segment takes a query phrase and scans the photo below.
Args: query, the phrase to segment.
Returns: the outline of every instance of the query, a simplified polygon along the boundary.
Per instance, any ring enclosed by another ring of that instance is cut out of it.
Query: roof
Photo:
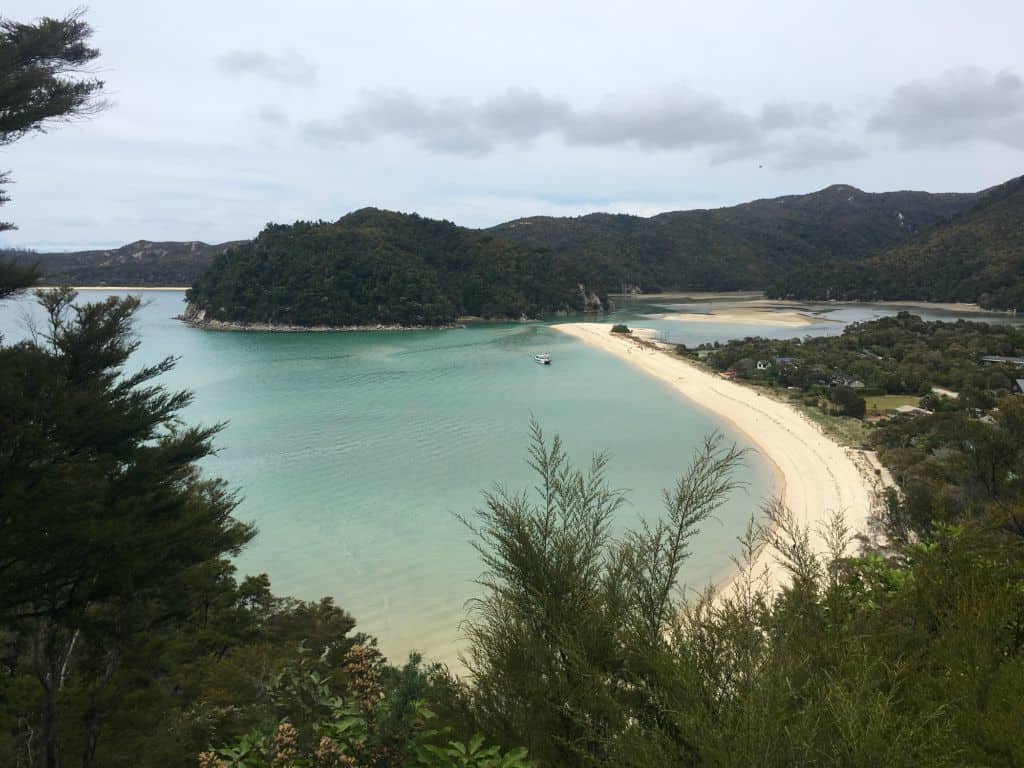
[[[1020,357],[996,355],[986,355],[981,358],[982,362],[997,363],[1005,363],[1024,366],[1024,357]]]
[[[1024,393],[1024,379],[1016,379],[1015,381],[1017,389],[1021,392]]]

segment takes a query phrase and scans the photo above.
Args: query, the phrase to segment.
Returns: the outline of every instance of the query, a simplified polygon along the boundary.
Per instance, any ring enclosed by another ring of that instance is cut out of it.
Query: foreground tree
[[[575,766],[634,763],[654,765],[667,757],[660,739],[659,675],[669,649],[668,637],[681,600],[676,588],[691,537],[736,486],[731,474],[743,456],[736,448],[724,448],[718,438],[707,440],[673,490],[665,493],[665,516],[619,540],[611,536],[610,526],[624,496],[605,484],[605,457],[596,456],[588,472],[573,469],[557,436],[549,445],[535,423],[529,461],[538,476],[537,497],[500,491],[486,494],[486,507],[467,523],[474,532],[487,571],[481,581],[485,594],[475,602],[466,628],[471,646],[465,662],[472,675],[474,704],[483,729],[510,743],[525,743],[531,754],[546,765]]]
[[[572,468],[557,439],[548,445],[536,427],[531,457],[538,479],[536,496],[494,492],[472,523],[487,569],[483,593],[468,624],[471,708],[483,730],[507,744],[525,743],[542,766],[818,766],[1021,765],[1024,760],[1024,705],[1018,692],[1024,684],[1024,547],[1019,500],[1010,501],[1009,487],[1020,480],[1017,464],[991,460],[998,452],[981,444],[983,436],[1001,446],[1011,444],[1020,411],[1008,402],[1002,422],[970,435],[977,457],[968,472],[983,484],[995,476],[1001,484],[984,509],[961,508],[959,516],[918,529],[914,544],[890,535],[891,545],[849,556],[854,536],[837,514],[822,531],[808,530],[779,504],[770,504],[764,525],[752,521],[741,541],[738,578],[727,594],[710,591],[684,602],[674,590],[688,539],[732,487],[730,473],[739,457],[709,440],[667,498],[664,521],[615,540],[607,529],[622,496],[606,486],[600,457],[586,473]],[[772,592],[757,563],[765,548],[789,573],[788,585]]]
[[[227,555],[237,553],[254,531],[231,517],[237,501],[221,481],[202,478],[196,463],[212,452],[211,440],[219,428],[186,428],[178,417],[191,398],[188,393],[167,391],[153,380],[173,366],[172,358],[127,375],[122,368],[137,345],[129,333],[139,299],[112,297],[101,303],[77,306],[72,289],[39,294],[50,325],[36,340],[0,349],[0,589],[0,625],[27,641],[39,693],[32,729],[37,742],[34,765],[53,767],[62,760],[63,695],[72,681],[89,680],[80,696],[83,765],[92,765],[102,718],[102,693],[117,672],[130,639],[188,615],[197,572]]]
[[[43,17],[34,23],[24,23],[0,18],[0,146],[8,145],[29,133],[45,131],[52,124],[91,115],[105,107],[97,97],[103,86],[103,82],[88,75],[88,66],[99,56],[99,51],[87,45],[93,31],[84,20],[82,11],[76,11],[61,19]],[[0,300],[33,284],[38,278],[38,270],[0,261]],[[0,188],[9,182],[8,172],[0,172]],[[15,228],[10,222],[0,222],[0,231]],[[7,194],[0,189],[0,207],[9,200]]]

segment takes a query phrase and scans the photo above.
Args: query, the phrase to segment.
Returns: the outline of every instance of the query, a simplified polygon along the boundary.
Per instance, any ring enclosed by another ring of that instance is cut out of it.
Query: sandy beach
[[[780,310],[769,307],[753,306],[730,306],[723,309],[697,313],[674,313],[664,315],[665,319],[696,323],[712,323],[758,325],[765,325],[779,327],[801,327],[830,322],[827,318],[812,315],[795,310]]]
[[[842,511],[849,528],[856,532],[866,532],[880,484],[873,455],[839,446],[815,424],[789,405],[748,387],[721,378],[669,353],[639,345],[635,339],[610,333],[611,324],[571,323],[551,326],[556,330],[612,354],[669,385],[684,397],[727,421],[744,434],[774,466],[779,476],[782,500],[801,524],[817,532],[834,511]],[[761,551],[755,570],[767,569],[769,584],[774,587],[785,582],[787,573],[776,561],[773,553]],[[719,586],[727,593],[731,579],[727,579]],[[823,543],[816,537],[816,547],[823,549]]]

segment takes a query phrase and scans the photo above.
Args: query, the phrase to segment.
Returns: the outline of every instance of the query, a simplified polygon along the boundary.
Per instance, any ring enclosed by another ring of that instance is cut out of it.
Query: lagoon
[[[180,361],[164,383],[196,393],[184,417],[191,422],[227,424],[216,441],[219,451],[203,467],[240,491],[239,517],[256,523],[260,534],[236,562],[241,574],[269,573],[275,593],[314,600],[327,594],[357,618],[359,630],[378,636],[382,650],[398,662],[414,648],[430,658],[455,662],[466,601],[478,594],[479,558],[458,515],[469,515],[481,502],[481,491],[500,483],[515,491],[533,485],[526,461],[530,418],[537,418],[549,435],[560,433],[577,464],[587,463],[593,451],[610,452],[609,483],[629,490],[630,502],[615,521],[620,531],[661,511],[660,490],[671,485],[705,435],[716,430],[745,448],[751,442],[654,379],[541,323],[485,325],[446,331],[276,334],[198,331],[173,319],[183,308],[183,293],[145,291],[137,328],[141,346],[132,361],[138,366],[174,354]],[[737,493],[696,538],[683,578],[690,587],[701,588],[729,571],[736,538],[751,515],[778,490],[770,464],[752,451],[742,472],[747,490]],[[841,322],[790,330],[660,320],[658,305],[630,303],[611,319],[659,328],[673,340],[695,343],[765,332],[787,336],[838,331],[843,322],[880,310],[847,308]],[[0,304],[0,329],[9,344],[25,333],[23,317],[36,315],[31,297]],[[541,367],[532,360],[537,351],[551,352],[553,365]],[[82,300],[98,300],[110,291],[83,290]]]

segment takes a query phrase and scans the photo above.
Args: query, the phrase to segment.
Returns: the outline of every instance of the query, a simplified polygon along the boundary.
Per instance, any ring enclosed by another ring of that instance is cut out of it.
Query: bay
[[[163,382],[169,387],[192,389],[196,398],[183,417],[190,423],[226,423],[203,470],[226,479],[242,498],[236,516],[258,525],[259,535],[236,561],[240,574],[269,573],[275,593],[313,600],[328,595],[357,618],[359,629],[377,636],[383,651],[397,662],[414,649],[428,657],[455,664],[468,600],[479,593],[480,559],[459,516],[470,516],[482,502],[481,492],[501,484],[513,491],[531,488],[534,479],[526,463],[530,421],[535,418],[550,436],[560,433],[575,463],[585,465],[596,450],[610,453],[609,483],[629,491],[629,501],[616,520],[617,533],[662,512],[661,488],[670,487],[706,434],[716,432],[750,451],[740,475],[747,488],[735,494],[695,539],[683,581],[697,589],[726,574],[745,523],[778,489],[770,464],[753,449],[748,439],[655,380],[542,324],[491,324],[446,331],[275,334],[198,331],[174,319],[184,306],[181,291],[132,291],[145,299],[136,324],[141,346],[131,362],[137,366],[173,355],[179,363]],[[609,319],[654,328],[669,340],[691,344],[758,334],[784,338],[837,333],[848,323],[895,313],[899,308],[872,305],[804,306],[824,321],[799,329],[664,319],[663,314],[688,307],[642,300],[625,302]],[[27,323],[41,319],[32,297],[0,303],[0,330],[9,344],[27,334]],[[1017,320],[1011,318],[912,308],[929,319]],[[553,365],[540,367],[532,359],[539,350],[552,353]],[[81,290],[82,301],[100,300],[111,291]]]
[[[596,450],[610,453],[610,485],[629,490],[629,501],[615,521],[618,533],[662,512],[661,489],[673,484],[706,434],[719,430],[726,440],[751,449],[749,441],[653,379],[542,324],[486,325],[443,331],[272,334],[198,331],[172,318],[182,310],[182,293],[145,291],[137,329],[141,345],[131,362],[136,366],[173,355],[180,359],[165,385],[193,390],[196,399],[183,416],[189,423],[227,423],[217,440],[218,454],[204,463],[205,471],[224,478],[243,496],[236,516],[257,524],[260,534],[237,560],[240,573],[269,573],[275,593],[314,600],[327,594],[356,617],[359,629],[377,636],[384,653],[398,661],[415,648],[429,658],[455,662],[468,600],[479,593],[480,560],[458,515],[469,516],[482,502],[481,491],[500,483],[514,491],[531,488],[534,480],[526,461],[531,417],[551,436],[559,433],[575,463],[585,465]],[[684,582],[699,589],[728,571],[737,533],[777,488],[769,463],[752,450],[741,473],[748,488],[735,494],[695,540]],[[0,329],[9,344],[24,334],[24,316],[38,316],[31,298],[0,304]],[[551,352],[553,365],[541,367],[532,358],[539,351]],[[99,300],[109,291],[81,291],[81,300]]]

